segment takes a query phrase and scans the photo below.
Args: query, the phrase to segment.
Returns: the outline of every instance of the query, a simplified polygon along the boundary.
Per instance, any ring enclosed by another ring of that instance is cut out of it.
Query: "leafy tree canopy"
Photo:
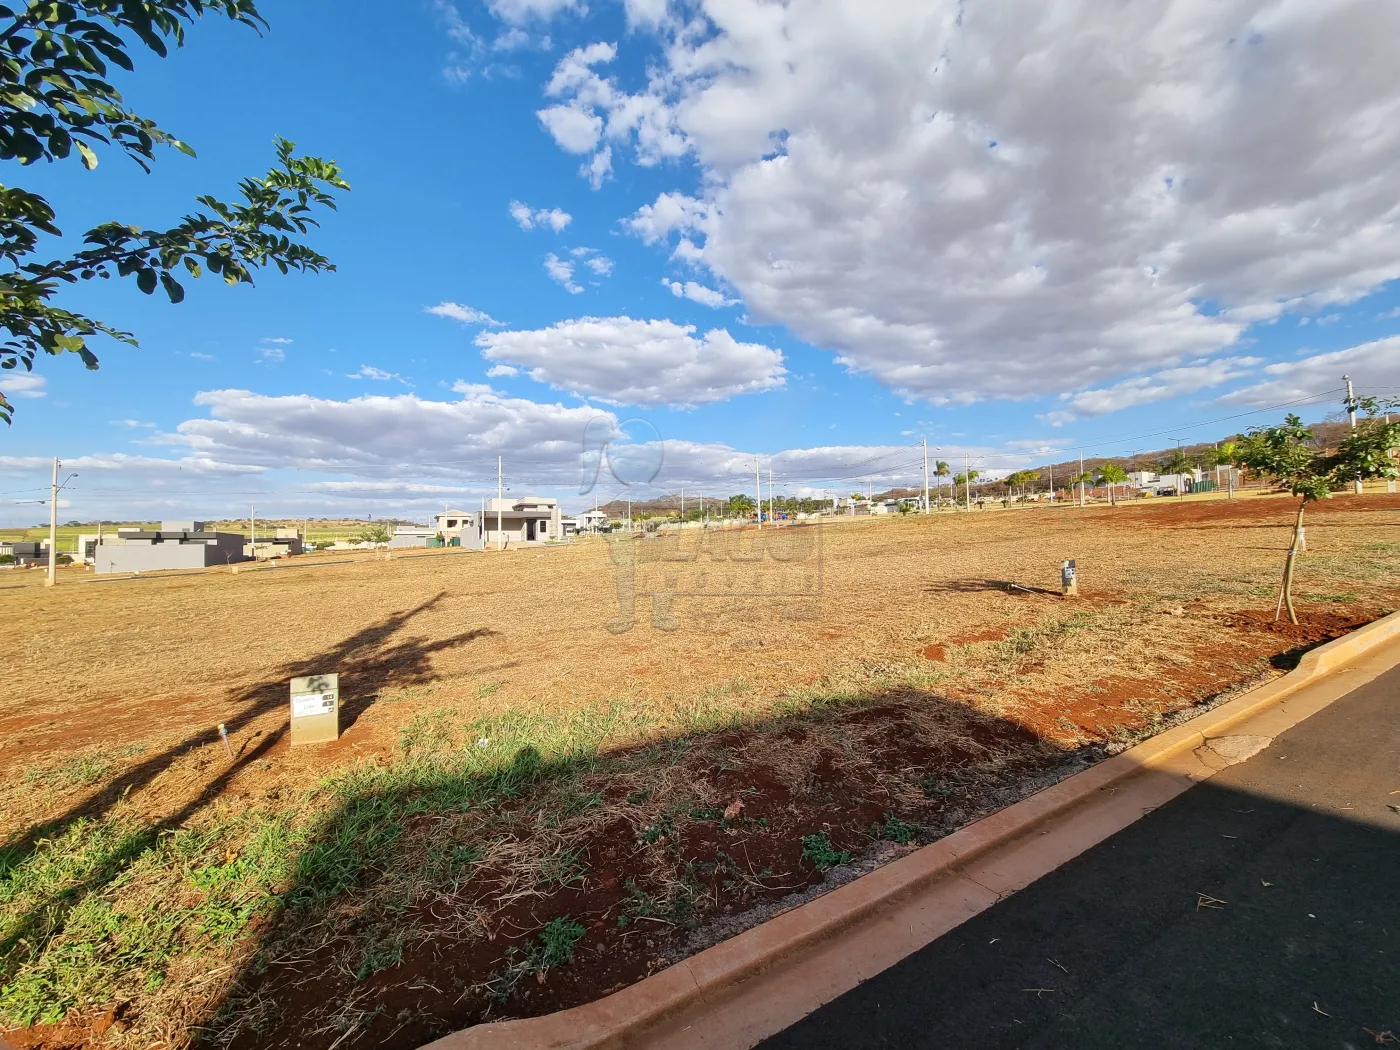
[[[54,210],[42,196],[19,187],[0,185],[0,369],[32,368],[37,354],[77,353],[90,370],[99,366],[87,340],[99,333],[136,346],[135,336],[54,303],[61,287],[96,278],[131,277],[145,295],[161,289],[173,304],[185,298],[181,279],[211,272],[230,284],[253,283],[253,272],[270,265],[282,272],[334,270],[333,264],[300,240],[316,225],[315,209],[336,207],[332,191],[350,189],[334,162],[295,154],[293,142],[275,140],[276,163],[264,177],[242,179],[233,204],[208,195],[197,197],[198,208],[169,230],[155,231],[114,221],[101,224],[83,235],[84,249],[65,259],[38,261],[42,237],[62,235]],[[221,14],[258,32],[266,24],[251,0],[31,0],[25,5],[0,3],[0,160],[26,165],[77,159],[89,170],[97,167],[99,149],[119,150],[149,172],[157,147],[170,146],[193,157],[193,148],[127,107],[119,91],[107,79],[110,66],[133,71],[132,53],[143,47],[161,58],[184,44],[187,25],[206,14]],[[0,420],[10,421],[13,409],[0,393]]]
[[[1400,447],[1400,424],[1373,418],[1365,420],[1331,453],[1319,447],[1312,430],[1302,424],[1299,416],[1289,414],[1280,426],[1252,428],[1238,443],[1236,462],[1278,482],[1299,498],[1294,527],[1294,538],[1286,558],[1279,605],[1286,605],[1291,622],[1298,623],[1291,592],[1294,566],[1301,543],[1304,510],[1309,502],[1324,499],[1350,482],[1376,478],[1396,478],[1398,471],[1392,451]]]
[[[1313,431],[1304,425],[1296,415],[1289,415],[1281,426],[1252,429],[1238,444],[1238,462],[1276,481],[1307,502],[1323,499],[1355,480],[1397,478],[1397,463],[1391,452],[1400,447],[1400,422],[1387,423],[1375,418],[1365,420],[1330,452],[1317,447]]]

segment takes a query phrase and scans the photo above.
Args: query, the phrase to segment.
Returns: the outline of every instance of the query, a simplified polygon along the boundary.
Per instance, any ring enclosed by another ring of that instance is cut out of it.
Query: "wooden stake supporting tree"
[[[1292,624],[1299,623],[1291,594],[1297,557],[1302,548],[1304,513],[1309,502],[1325,499],[1353,482],[1398,476],[1391,450],[1400,447],[1400,424],[1373,418],[1363,422],[1332,453],[1316,446],[1313,431],[1303,425],[1297,415],[1288,415],[1283,425],[1253,429],[1239,442],[1238,462],[1279,483],[1299,498],[1290,546],[1287,553],[1276,620],[1285,606]]]

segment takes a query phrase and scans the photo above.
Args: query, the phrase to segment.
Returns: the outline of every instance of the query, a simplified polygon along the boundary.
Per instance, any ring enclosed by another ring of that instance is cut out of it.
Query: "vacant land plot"
[[[1047,508],[844,523],[823,528],[818,591],[815,533],[794,527],[758,561],[747,531],[697,562],[648,560],[600,539],[551,549],[418,556],[113,582],[87,582],[77,569],[53,592],[20,573],[0,580],[9,629],[0,691],[0,1030],[17,1046],[405,1046],[484,1019],[544,1012],[594,998],[1120,749],[1230,690],[1288,668],[1300,650],[1400,605],[1400,499],[1379,495],[1334,498],[1312,514],[1298,584],[1301,627],[1273,621],[1291,502],[1271,498],[1110,509]],[[344,736],[333,745],[288,748],[287,678],[327,670],[342,674]],[[618,605],[618,573],[635,589],[675,590],[667,600]],[[1057,596],[1060,559],[1077,559],[1082,597]]]

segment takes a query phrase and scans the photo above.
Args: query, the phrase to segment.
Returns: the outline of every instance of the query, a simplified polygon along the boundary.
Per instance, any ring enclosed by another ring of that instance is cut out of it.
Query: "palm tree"
[[[1085,472],[1075,475],[1070,478],[1070,483],[1071,489],[1075,486],[1092,486],[1094,482],[1094,476],[1090,471]]]
[[[936,485],[938,490],[937,499],[941,499],[941,479],[948,476],[950,472],[950,466],[948,462],[944,461],[936,461],[934,473],[937,480]]]
[[[1128,474],[1120,465],[1111,462],[1105,464],[1100,471],[1100,477],[1107,485],[1111,505],[1116,506],[1116,501],[1114,495],[1114,485],[1128,481]]]

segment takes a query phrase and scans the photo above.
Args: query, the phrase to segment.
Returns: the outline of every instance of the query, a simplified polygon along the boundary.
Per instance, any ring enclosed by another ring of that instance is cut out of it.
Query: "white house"
[[[446,510],[435,515],[434,522],[435,533],[441,534],[448,539],[460,533],[465,529],[474,529],[477,513],[458,510]]]
[[[609,521],[609,515],[601,510],[588,510],[578,515],[576,519],[579,532],[593,532],[606,531]]]
[[[518,499],[494,498],[487,500],[479,521],[471,522],[460,531],[461,545],[465,547],[488,548],[507,544],[517,546],[562,541],[564,537],[563,518],[556,499],[547,497],[523,497]]]

